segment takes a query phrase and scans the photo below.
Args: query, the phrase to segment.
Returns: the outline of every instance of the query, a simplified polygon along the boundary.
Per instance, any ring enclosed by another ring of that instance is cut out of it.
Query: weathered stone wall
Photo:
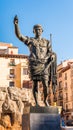
[[[12,87],[0,87],[0,130],[22,130],[22,117],[23,113],[27,113],[29,111],[30,105],[34,106],[36,105],[35,102],[32,91],[32,89],[23,88],[21,89],[22,88]],[[43,101],[43,89],[39,87],[38,93],[37,96],[38,103],[40,106],[44,106],[45,105]]]
[[[33,99],[32,89],[25,89],[27,88],[20,89],[16,87],[12,87],[4,88],[6,87],[1,87],[0,90],[0,130],[17,130],[15,129],[20,130],[22,130],[22,125],[21,127],[22,121],[22,115],[24,110],[25,112],[26,106],[29,106],[31,104],[33,106],[35,105],[34,98]]]

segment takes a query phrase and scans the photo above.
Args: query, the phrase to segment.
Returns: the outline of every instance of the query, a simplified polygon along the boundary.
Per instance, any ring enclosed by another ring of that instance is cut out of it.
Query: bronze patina
[[[46,100],[48,92],[47,89],[50,84],[51,80],[52,82],[53,89],[53,93],[55,92],[56,82],[57,84],[56,75],[56,55],[53,51],[52,53],[52,47],[50,41],[45,39],[46,38],[42,38],[41,35],[43,31],[43,30],[42,26],[38,24],[36,25],[34,25],[33,30],[34,35],[35,33],[35,37],[33,37],[23,36],[20,32],[18,24],[18,17],[16,16],[15,15],[14,20],[15,33],[19,40],[20,40],[26,45],[27,45],[30,51],[29,60],[30,71],[32,82],[33,80],[33,94],[35,99],[36,105],[37,103],[36,92],[38,92],[37,88],[39,80],[40,81],[42,81],[43,86],[44,98],[44,102],[46,105]]]

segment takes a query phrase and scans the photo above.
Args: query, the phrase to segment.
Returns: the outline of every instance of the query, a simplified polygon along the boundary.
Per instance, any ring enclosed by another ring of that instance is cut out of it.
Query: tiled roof
[[[5,46],[10,47],[14,46],[10,43],[11,44],[8,43],[0,42],[0,46]]]
[[[28,56],[27,55],[17,54],[0,54],[0,57],[4,57],[11,58],[28,58]]]

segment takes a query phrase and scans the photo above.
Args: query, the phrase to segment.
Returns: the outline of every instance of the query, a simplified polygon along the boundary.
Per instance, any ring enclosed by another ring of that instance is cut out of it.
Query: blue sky
[[[53,51],[55,51],[57,55],[57,58],[58,64],[62,61],[73,58],[73,0],[0,0],[0,42],[12,43],[13,45],[18,47],[19,49],[19,53],[21,54],[25,54],[29,55],[29,51],[27,47],[20,41],[19,41],[15,35],[14,31],[14,27],[13,20],[15,15],[17,14],[19,19],[19,26],[22,34],[26,36],[33,37],[34,37],[33,30],[33,25],[37,24],[41,24],[44,30],[42,37],[45,37],[46,39],[50,39],[50,33],[52,33],[52,43]]]

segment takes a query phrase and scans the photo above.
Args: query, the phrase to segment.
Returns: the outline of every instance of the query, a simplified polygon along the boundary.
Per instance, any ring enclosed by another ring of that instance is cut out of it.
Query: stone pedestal
[[[59,108],[50,106],[48,107],[30,107],[30,109],[29,113],[27,113],[23,114],[22,121],[22,130],[60,130],[60,115],[58,113],[58,109]]]

